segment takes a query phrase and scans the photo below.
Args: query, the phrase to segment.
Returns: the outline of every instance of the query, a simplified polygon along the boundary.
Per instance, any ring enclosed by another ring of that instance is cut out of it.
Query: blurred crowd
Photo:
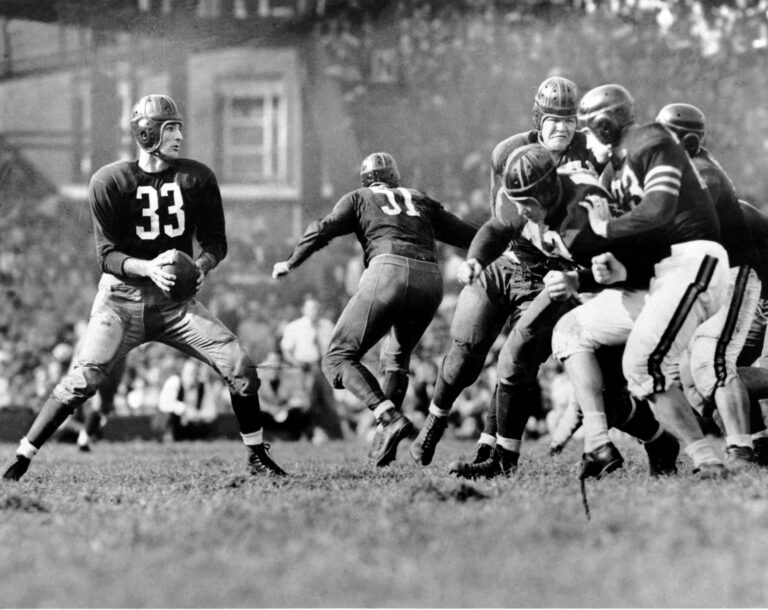
[[[668,102],[690,100],[706,110],[712,127],[707,139],[746,197],[763,206],[750,194],[768,191],[768,175],[761,171],[764,141],[742,136],[768,124],[768,106],[752,102],[764,99],[768,78],[763,51],[768,42],[765,20],[749,18],[766,10],[766,1],[713,8],[703,2],[584,2],[464,2],[386,3],[386,12],[362,2],[341,4],[316,23],[317,38],[324,52],[323,71],[341,85],[362,149],[394,151],[410,184],[421,188],[463,217],[480,223],[487,216],[488,160],[492,146],[505,136],[530,127],[530,99],[538,83],[551,72],[566,74],[584,88],[619,78],[630,90],[638,91],[638,108],[646,121]],[[38,407],[70,362],[96,291],[97,278],[86,204],[4,188],[0,236],[0,406]],[[199,298],[239,337],[262,367],[264,406],[278,424],[291,421],[288,407],[307,410],[310,404],[296,370],[281,359],[280,341],[285,324],[299,317],[304,292],[317,294],[325,316],[334,321],[361,272],[360,251],[329,248],[330,253],[313,261],[305,275],[297,274],[290,297],[267,282],[256,287],[233,286],[214,273]],[[417,424],[426,411],[440,360],[448,346],[448,330],[458,289],[454,268],[461,254],[445,247],[440,253],[447,287],[443,306],[414,354],[410,387],[404,410]],[[114,403],[117,414],[156,413],[164,382],[184,366],[178,354],[160,345],[150,344],[131,353]],[[457,435],[476,436],[494,384],[496,350],[492,350],[480,379],[457,401],[453,423]],[[345,434],[370,434],[371,417],[343,390],[333,395]],[[567,390],[560,387],[561,372],[549,364],[541,371],[545,410],[567,404]],[[225,389],[210,378],[218,412],[230,411]],[[233,243],[225,266],[238,268],[238,244]],[[552,57],[571,58],[568,65],[552,66]],[[547,5],[579,12],[547,12]],[[275,261],[263,261],[264,273]]]

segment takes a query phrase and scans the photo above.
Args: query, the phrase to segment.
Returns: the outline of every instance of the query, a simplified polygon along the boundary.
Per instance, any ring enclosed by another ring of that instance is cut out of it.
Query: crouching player
[[[530,304],[508,336],[499,353],[498,383],[517,384],[536,380],[538,368],[550,354],[552,329],[559,318],[578,304],[577,289],[586,292],[597,289],[589,268],[592,257],[611,248],[632,267],[632,280],[646,285],[651,272],[647,261],[622,251],[621,246],[593,233],[587,213],[580,203],[590,196],[609,196],[592,173],[560,171],[551,153],[541,145],[533,144],[516,149],[509,157],[504,171],[504,187],[508,199],[499,204],[496,214],[483,225],[470,246],[467,259],[460,268],[459,280],[469,283],[474,281],[512,238],[522,237],[563,270],[550,271],[544,278],[544,289]],[[610,397],[612,423],[621,429],[647,442],[653,471],[674,469],[678,444],[660,428],[646,403],[630,401],[624,389],[623,377],[619,374],[610,376],[605,388]],[[484,462],[451,464],[451,471],[462,477],[490,477],[509,473],[517,467],[522,441],[522,429],[515,423],[520,419],[516,411],[525,407],[516,402],[499,400],[503,393],[497,391],[497,426],[496,451]]]
[[[227,248],[222,200],[216,178],[208,166],[180,157],[183,118],[173,99],[165,95],[148,95],[137,102],[131,112],[131,129],[139,147],[139,161],[119,161],[100,168],[90,180],[89,197],[98,259],[103,273],[85,333],[76,355],[74,367],[54,388],[16,451],[15,458],[2,477],[14,481],[22,478],[35,454],[79,404],[93,396],[106,376],[134,348],[150,340],[164,343],[210,365],[226,380],[246,451],[250,474],[286,475],[270,457],[263,439],[258,391],[260,383],[254,362],[241,346],[236,336],[191,295],[179,303],[168,296],[178,279],[163,266],[172,261],[174,248],[191,255],[195,237],[202,248],[195,262],[198,272],[196,291],[206,276],[224,258]]]

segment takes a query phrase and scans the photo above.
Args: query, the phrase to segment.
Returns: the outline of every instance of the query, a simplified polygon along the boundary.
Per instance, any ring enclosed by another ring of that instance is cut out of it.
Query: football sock
[[[496,445],[501,447],[511,452],[520,453],[522,443],[522,439],[515,439],[502,437],[497,435],[496,441]]]
[[[20,442],[18,447],[16,451],[16,454],[23,456],[31,460],[37,453],[38,449],[30,443],[26,437],[23,437]]]
[[[396,408],[400,409],[406,394],[409,381],[407,372],[396,370],[385,372],[382,387],[382,391],[387,398],[392,401]]]
[[[373,413],[375,417],[377,422],[381,422],[382,416],[387,412],[396,408],[393,402],[389,400],[385,400],[375,407]]]
[[[497,383],[496,390],[497,438],[522,438],[526,428],[531,412],[529,395],[518,386],[502,383]]]
[[[238,421],[241,434],[245,436],[261,430],[261,415],[259,398],[257,394],[247,395],[244,396],[230,393],[232,409]]]
[[[478,444],[483,444],[488,445],[494,447],[496,446],[496,436],[489,434],[485,432],[482,432],[478,440]]]
[[[429,413],[438,417],[448,417],[450,411],[446,409],[442,409],[433,403],[431,403],[429,407]]]
[[[751,435],[751,437],[753,441],[763,438],[768,438],[768,430],[762,430],[758,432]]]
[[[607,419],[605,413],[595,412],[584,412],[583,417],[584,441],[584,452],[591,452],[610,441],[607,425]]]
[[[72,406],[66,405],[51,395],[46,401],[35,419],[26,435],[26,437],[33,446],[39,449],[47,441],[74,410],[77,405]]]
[[[715,464],[722,463],[722,461],[718,456],[714,448],[708,439],[700,439],[689,444],[684,450],[687,455],[691,458],[695,468],[703,464]]]
[[[633,408],[625,422],[613,424],[616,428],[638,439],[643,442],[649,442],[657,438],[661,431],[661,427],[653,414],[647,401],[630,399],[632,403]]]
[[[725,440],[726,446],[753,447],[753,443],[751,435],[747,434],[737,434],[733,435],[726,435]]]
[[[259,429],[258,431],[253,432],[245,434],[246,433],[241,433],[241,435],[243,442],[246,446],[252,446],[259,445],[263,443],[263,430]]]

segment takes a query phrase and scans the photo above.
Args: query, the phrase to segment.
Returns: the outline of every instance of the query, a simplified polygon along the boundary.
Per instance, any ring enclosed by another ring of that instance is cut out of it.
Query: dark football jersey
[[[702,178],[697,172],[685,151],[668,130],[659,124],[651,123],[632,129],[621,140],[619,152],[621,160],[617,165],[609,165],[603,173],[603,182],[626,213],[608,222],[607,237],[617,240],[628,240],[647,249],[655,249],[658,260],[668,256],[670,245],[695,240],[719,241],[719,225],[713,201]]]
[[[445,210],[441,204],[417,190],[403,187],[390,187],[381,183],[375,183],[368,187],[359,188],[344,195],[327,216],[310,224],[288,260],[289,266],[294,268],[337,236],[354,233],[363,248],[365,267],[375,255],[388,253],[422,261],[437,262],[435,240],[466,249],[478,228]]]
[[[522,146],[535,143],[540,143],[540,133],[536,129],[526,132],[518,133],[503,140],[496,145],[491,156],[491,214],[495,215],[500,199],[508,200],[503,191],[503,175],[507,159],[514,150]],[[602,168],[596,161],[586,145],[586,135],[580,132],[576,132],[569,146],[561,153],[552,153],[555,157],[560,170],[565,172],[586,170],[598,175]],[[516,259],[535,275],[543,275],[548,270],[546,258],[542,258],[541,253],[526,240],[515,238],[508,244],[508,248],[514,255]]]
[[[738,266],[749,264],[755,267],[757,263],[757,254],[738,199],[735,187],[729,177],[707,149],[702,147],[693,159],[694,165],[704,180],[714,202],[720,225],[720,241],[728,253],[731,266]]]
[[[197,238],[204,252],[210,252],[219,262],[226,254],[227,248],[223,208],[219,188],[214,174],[206,165],[187,159],[176,159],[163,172],[148,173],[140,168],[137,161],[120,161],[104,166],[95,173],[90,182],[89,195],[98,261],[103,271],[121,276],[123,261],[129,257],[151,260],[166,250],[175,249],[193,255],[193,238]]]
[[[481,228],[470,246],[468,257],[484,261],[490,260],[499,255],[500,244],[513,237],[526,242],[543,256],[549,259],[559,259],[565,263],[558,267],[564,269],[582,268],[590,270],[592,256],[611,251],[627,268],[629,284],[646,288],[653,273],[653,261],[638,255],[636,246],[629,247],[627,242],[619,243],[596,235],[592,230],[586,210],[581,204],[589,194],[609,198],[609,193],[601,186],[597,177],[591,172],[578,172],[560,173],[558,197],[548,210],[544,223],[527,222],[514,202],[507,201],[498,206],[496,215]],[[596,288],[591,271],[582,275],[580,290]],[[614,214],[620,214],[618,206],[610,206]],[[550,262],[550,268],[559,268]]]
[[[754,246],[758,257],[756,263],[752,265],[759,277],[762,283],[762,298],[768,297],[768,216],[749,203],[743,200],[739,200],[740,207],[749,231],[749,237],[751,242]]]

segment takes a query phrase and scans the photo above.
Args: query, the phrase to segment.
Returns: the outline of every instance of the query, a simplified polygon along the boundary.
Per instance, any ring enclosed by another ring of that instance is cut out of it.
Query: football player
[[[478,277],[487,261],[492,261],[512,238],[524,238],[550,260],[560,259],[565,270],[551,270],[544,278],[544,289],[529,305],[503,344],[499,355],[497,376],[500,382],[513,386],[523,370],[534,378],[538,368],[550,354],[552,330],[557,319],[578,304],[576,292],[589,293],[599,288],[592,276],[591,263],[593,256],[611,250],[629,269],[630,286],[646,286],[652,273],[652,262],[635,255],[635,249],[594,234],[581,201],[591,196],[611,197],[593,173],[558,170],[556,160],[543,145],[533,144],[517,149],[509,156],[504,173],[504,188],[507,199],[499,203],[495,215],[482,226],[470,246],[466,263],[460,270],[460,280],[471,283]],[[615,369],[606,376],[605,392],[609,397],[611,424],[640,439],[648,451],[652,474],[666,473],[674,469],[679,446],[672,436],[662,430],[645,402],[629,400],[621,371]],[[488,478],[509,473],[517,467],[523,432],[514,424],[519,404],[497,401],[497,443],[492,457],[482,463],[452,463],[451,472],[469,478],[481,476]],[[605,368],[618,358],[605,357]]]
[[[648,400],[661,424],[676,436],[694,464],[694,472],[701,478],[723,478],[727,472],[712,442],[705,437],[680,385],[680,358],[697,327],[724,305],[728,282],[729,257],[719,241],[719,225],[714,203],[690,158],[671,132],[658,123],[637,125],[634,99],[624,87],[610,83],[590,90],[579,103],[579,120],[587,131],[588,144],[597,158],[609,162],[601,179],[626,212],[613,219],[607,198],[591,196],[585,201],[593,232],[653,260],[655,269],[647,291],[631,289],[620,284],[628,279],[626,267],[609,252],[593,258],[593,274],[603,284],[618,284],[562,316],[553,333],[553,352],[564,364],[584,415],[585,445],[595,447],[589,459],[595,465],[590,471],[598,474],[617,460],[618,452],[608,436],[602,395],[593,380],[600,377],[594,353],[597,346],[626,343],[621,366],[633,396]]]
[[[696,331],[688,348],[688,368],[694,388],[683,384],[688,399],[694,407],[700,408],[703,401],[713,401],[721,418],[726,440],[726,463],[731,469],[754,462],[753,444],[750,431],[748,391],[737,372],[737,362],[756,312],[761,290],[761,282],[757,272],[760,266],[759,257],[732,182],[710,151],[702,145],[706,131],[705,114],[695,106],[684,103],[673,103],[662,107],[655,120],[673,132],[684,146],[694,165],[705,182],[714,202],[720,224],[720,239],[728,254],[730,265],[730,279],[726,304],[712,317],[705,321]]]
[[[360,172],[362,187],[345,194],[327,216],[309,225],[288,259],[274,264],[273,278],[282,278],[337,236],[354,233],[363,248],[365,269],[358,290],[345,307],[335,327],[329,348],[322,361],[323,372],[336,389],[346,388],[373,412],[381,432],[370,454],[377,466],[385,466],[395,460],[398,443],[410,434],[413,425],[400,411],[407,388],[410,356],[436,312],[443,296],[442,276],[437,261],[435,239],[464,249],[468,246],[477,228],[445,210],[441,204],[417,190],[401,186],[399,170],[392,155],[379,151],[368,156],[363,160]],[[383,388],[361,359],[386,334],[386,338],[382,351]]]
[[[437,445],[447,426],[449,412],[458,396],[477,379],[492,345],[506,324],[517,321],[525,304],[531,301],[542,289],[542,278],[547,272],[551,261],[528,241],[517,236],[496,259],[487,263],[477,279],[463,288],[458,299],[450,331],[452,343],[442,362],[426,420],[410,451],[414,460],[423,465],[430,464]],[[596,172],[599,167],[587,149],[585,135],[576,131],[577,88],[573,81],[554,75],[541,83],[534,97],[532,109],[532,120],[534,129],[507,137],[496,145],[491,156],[491,179],[490,202],[491,214],[495,215],[499,206],[510,203],[503,189],[504,169],[509,155],[520,146],[538,143],[551,152],[558,166],[569,170],[578,169]],[[493,401],[488,410],[484,430],[479,439],[473,462],[486,463],[493,455],[493,449],[497,442],[496,429],[497,403],[517,403],[517,409],[509,415],[515,420],[508,423],[516,440],[508,442],[510,451],[519,451],[519,441],[535,404],[540,398],[535,366],[529,365],[525,358],[516,363],[518,372],[497,384]]]
[[[18,447],[15,458],[3,475],[5,479],[18,480],[27,470],[34,455],[74,409],[95,394],[103,379],[132,349],[150,340],[165,343],[210,365],[226,380],[246,450],[250,474],[286,475],[285,471],[272,460],[263,441],[258,390],[260,383],[255,365],[233,333],[192,296],[178,303],[166,294],[175,286],[177,277],[163,266],[174,259],[176,249],[192,256],[195,237],[202,249],[195,261],[198,291],[206,275],[220,263],[227,251],[224,212],[215,174],[204,164],[180,157],[183,118],[175,102],[170,96],[153,94],[141,98],[131,110],[130,125],[139,149],[139,160],[119,161],[100,168],[89,181],[89,197],[98,261],[103,272],[88,324],[71,371],[57,384]]]

